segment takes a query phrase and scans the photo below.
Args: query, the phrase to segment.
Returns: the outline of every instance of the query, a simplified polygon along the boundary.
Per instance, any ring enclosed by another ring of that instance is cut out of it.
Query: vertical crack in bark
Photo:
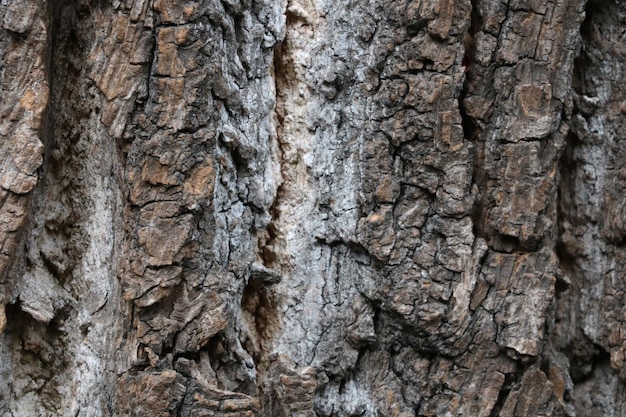
[[[470,84],[474,81],[472,75],[472,67],[476,59],[476,42],[475,37],[482,28],[483,23],[483,19],[479,11],[479,0],[471,0],[471,21],[463,42],[464,48],[464,56],[462,62],[465,72],[465,77],[462,90],[459,99],[459,111],[461,116],[464,138],[472,143],[473,147],[473,161],[472,182],[476,187],[475,192],[476,192],[474,204],[471,215],[473,226],[473,233],[476,238],[486,238],[484,227],[484,211],[486,202],[483,194],[487,189],[484,168],[484,141],[480,141],[480,135],[482,130],[479,123],[472,117],[468,114],[465,99],[470,89]]]
[[[558,219],[559,239],[557,244],[560,272],[560,278],[557,284],[554,339],[555,347],[565,354],[569,361],[569,371],[573,382],[572,393],[577,415],[616,415],[624,404],[620,394],[625,384],[617,375],[623,375],[624,351],[622,336],[623,332],[622,310],[624,289],[623,282],[615,280],[616,274],[622,276],[624,253],[621,244],[626,233],[621,220],[624,185],[620,178],[619,162],[624,158],[620,134],[626,127],[619,114],[625,112],[619,107],[625,91],[620,81],[626,74],[624,62],[623,34],[626,12],[624,6],[611,0],[592,0],[586,4],[586,18],[580,29],[582,47],[575,61],[573,84],[573,112],[565,149],[559,164],[561,181],[559,186]]]
[[[285,41],[279,41],[279,44],[274,47],[270,71],[273,78],[275,99],[273,119],[275,131],[270,137],[273,142],[270,147],[270,152],[275,152],[275,163],[279,165],[276,171],[280,176],[274,199],[268,210],[269,217],[267,226],[257,233],[257,262],[251,266],[249,279],[242,292],[241,303],[242,318],[245,328],[245,335],[241,344],[254,360],[256,371],[256,383],[263,411],[272,406],[268,404],[271,388],[270,363],[276,360],[275,355],[271,356],[273,340],[280,331],[282,317],[277,307],[277,296],[273,287],[282,281],[290,261],[286,255],[286,242],[280,222],[281,213],[286,185],[287,170],[283,149],[284,143],[285,97],[288,82],[286,65],[288,60],[285,50]],[[287,19],[286,32],[291,22]]]
[[[42,80],[32,80],[28,88],[46,86],[47,92],[40,91],[33,97],[34,103],[46,101],[36,133],[42,141],[44,152],[43,163],[38,172],[38,183],[32,194],[30,222],[23,230],[23,248],[16,255],[10,280],[17,297],[15,306],[9,310],[10,328],[5,340],[13,351],[11,377],[5,379],[18,408],[29,414],[44,410],[48,413],[61,414],[70,409],[78,415],[82,405],[82,389],[75,390],[79,401],[74,401],[63,394],[64,386],[72,386],[77,370],[75,365],[84,351],[75,344],[77,337],[85,347],[86,332],[77,319],[83,312],[80,307],[87,295],[82,286],[78,291],[75,280],[84,250],[80,237],[83,218],[77,213],[81,211],[77,206],[81,201],[81,187],[69,179],[68,171],[74,170],[75,155],[72,148],[77,140],[67,133],[71,126],[66,126],[65,119],[71,117],[65,109],[59,112],[65,99],[60,92],[77,79],[77,71],[59,70],[59,63],[67,58],[63,53],[68,41],[71,23],[62,21],[64,14],[73,3],[54,4],[45,2],[24,4],[23,17],[30,15],[30,26],[23,37],[22,41],[35,34],[37,42],[45,42],[44,50],[31,46],[40,61],[27,71],[34,77],[42,67],[45,72]],[[31,386],[37,380],[45,382],[35,389]],[[29,365],[41,370],[34,372],[28,370]],[[23,56],[24,62],[28,62],[29,56]],[[103,305],[92,308],[97,312]]]
[[[515,388],[519,388],[521,382],[524,374],[529,367],[529,365],[525,365],[518,361],[514,372],[506,374],[504,381],[500,389],[495,403],[488,417],[498,417],[502,415],[502,411],[510,394]]]
[[[273,150],[276,154],[274,163],[279,165],[276,196],[268,211],[271,218],[266,229],[258,233],[257,263],[252,265],[249,281],[242,295],[242,315],[250,336],[246,347],[256,362],[257,372],[257,383],[262,405],[261,415],[274,417],[282,415],[294,407],[302,407],[309,399],[301,398],[297,404],[289,404],[290,396],[312,396],[316,383],[310,368],[302,368],[292,353],[293,336],[284,327],[290,307],[285,300],[307,287],[301,272],[294,272],[295,265],[307,258],[301,253],[307,250],[311,242],[308,217],[312,213],[316,197],[310,181],[309,167],[305,160],[312,157],[311,134],[307,125],[308,107],[311,100],[311,94],[306,79],[307,66],[302,55],[307,55],[307,43],[314,34],[306,16],[314,16],[314,5],[290,0],[285,6],[285,38],[273,51],[273,73],[275,92]],[[293,322],[296,317],[289,317]]]
[[[93,37],[92,27],[88,24],[94,18],[91,6],[71,1],[53,5],[51,77],[51,111],[48,149],[37,229],[32,237],[34,246],[38,248],[43,267],[57,282],[59,303],[65,304],[65,318],[60,320],[64,333],[56,342],[67,344],[63,350],[70,365],[65,373],[58,376],[59,392],[63,390],[62,383],[73,387],[76,397],[73,405],[66,405],[73,412],[100,415],[112,406],[111,398],[98,393],[95,384],[99,387],[112,386],[108,348],[115,344],[119,311],[117,307],[118,293],[114,254],[114,234],[120,226],[120,219],[114,213],[118,198],[116,184],[110,173],[118,171],[116,164],[117,153],[116,144],[101,125],[99,111],[101,104],[93,90],[94,86],[87,73],[89,67],[85,65]],[[107,321],[107,327],[99,326],[103,319]]]

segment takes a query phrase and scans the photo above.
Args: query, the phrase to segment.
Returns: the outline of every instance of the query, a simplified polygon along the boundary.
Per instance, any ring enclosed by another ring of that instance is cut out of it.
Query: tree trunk
[[[618,0],[508,0],[341,0],[3,0],[0,6],[0,376],[0,416],[32,416],[300,416],[626,416],[626,167],[626,83],[626,3]]]

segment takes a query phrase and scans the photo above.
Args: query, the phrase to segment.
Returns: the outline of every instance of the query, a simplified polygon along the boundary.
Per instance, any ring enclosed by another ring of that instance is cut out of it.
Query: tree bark
[[[626,4],[618,0],[410,0],[109,0],[4,0],[0,5],[0,393],[0,416],[299,416],[626,416],[626,327],[626,202],[626,151],[621,142],[626,131]]]

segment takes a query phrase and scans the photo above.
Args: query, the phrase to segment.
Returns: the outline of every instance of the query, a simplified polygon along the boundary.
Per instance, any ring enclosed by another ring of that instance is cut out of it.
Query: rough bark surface
[[[626,416],[626,248],[626,173],[623,140],[626,129],[626,3],[618,0],[363,0],[2,0],[0,8],[0,416],[286,416]]]

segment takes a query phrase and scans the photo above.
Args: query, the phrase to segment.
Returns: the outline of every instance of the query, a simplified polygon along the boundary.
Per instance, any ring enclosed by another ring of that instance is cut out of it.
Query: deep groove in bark
[[[474,236],[486,239],[487,236],[483,226],[485,213],[484,213],[486,201],[483,193],[487,190],[485,178],[484,165],[484,142],[480,137],[482,130],[473,118],[467,112],[465,99],[467,95],[471,81],[472,71],[472,66],[475,60],[476,46],[475,36],[482,29],[483,19],[479,11],[479,2],[482,0],[471,0],[472,5],[470,25],[464,39],[464,55],[462,63],[465,70],[465,77],[462,90],[459,97],[459,111],[461,116],[464,135],[464,139],[473,144],[472,153],[473,164],[472,177],[472,183],[476,185],[477,194],[475,197],[471,216]]]
[[[569,360],[569,372],[573,385],[572,392],[573,404],[579,415],[609,415],[617,412],[619,385],[614,359],[619,347],[613,346],[610,341],[615,328],[621,326],[619,320],[611,326],[605,326],[604,322],[611,320],[606,314],[611,312],[610,308],[603,313],[597,311],[615,298],[610,293],[621,289],[606,290],[605,286],[610,285],[607,258],[620,257],[619,243],[610,238],[623,232],[616,232],[603,226],[613,216],[606,211],[616,202],[610,200],[615,192],[610,181],[614,175],[611,165],[619,158],[614,136],[619,124],[609,119],[616,106],[604,101],[615,95],[611,71],[619,71],[620,61],[615,55],[620,41],[615,42],[619,27],[620,6],[611,0],[587,1],[585,18],[580,27],[581,49],[575,59],[572,83],[574,101],[571,127],[559,165],[558,223],[559,237],[556,248],[563,279],[557,280],[556,305],[556,332],[553,336],[558,348]],[[594,320],[598,321],[596,326],[590,325]],[[593,239],[593,247],[587,244]]]

